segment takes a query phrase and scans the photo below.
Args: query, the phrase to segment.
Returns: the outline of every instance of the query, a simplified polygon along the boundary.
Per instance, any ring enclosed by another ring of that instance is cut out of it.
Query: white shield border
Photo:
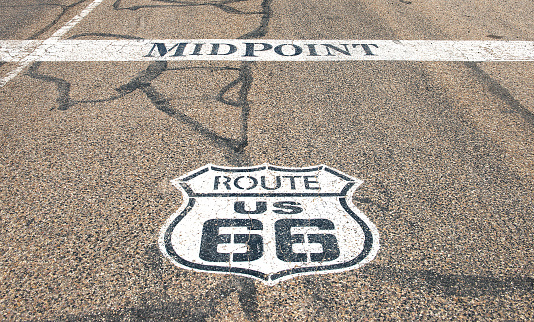
[[[177,266],[189,270],[223,274],[234,274],[256,279],[270,286],[291,278],[304,275],[337,273],[357,269],[370,262],[376,257],[379,249],[379,234],[376,226],[352,203],[352,196],[363,181],[352,177],[325,165],[297,168],[273,166],[267,163],[262,165],[249,167],[225,167],[208,164],[171,181],[171,183],[181,191],[184,198],[184,201],[179,209],[166,221],[161,230],[158,242],[160,250],[169,260]],[[352,184],[344,189],[345,197],[338,197],[341,206],[360,225],[365,235],[364,246],[360,254],[353,259],[344,263],[321,266],[294,268],[271,274],[266,274],[255,270],[233,267],[213,266],[189,262],[176,254],[173,249],[170,241],[172,233],[177,224],[186,216],[197,200],[189,195],[193,192],[187,186],[180,184],[210,170],[233,172],[244,172],[248,173],[267,169],[275,171],[293,172],[308,172],[320,170],[325,170]]]

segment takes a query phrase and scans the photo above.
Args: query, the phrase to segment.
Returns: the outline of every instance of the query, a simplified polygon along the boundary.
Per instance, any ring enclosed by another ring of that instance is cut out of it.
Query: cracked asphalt
[[[0,90],[0,316],[2,320],[75,321],[117,320],[242,321],[491,320],[534,320],[534,62],[451,62],[355,61],[333,62],[34,62]],[[352,201],[378,227],[381,248],[373,261],[361,268],[341,273],[295,277],[272,286],[244,277],[179,269],[164,257],[158,247],[159,230],[185,199],[169,181],[208,164],[242,167],[267,163],[290,168],[324,164],[364,181]],[[485,1],[309,0],[297,1],[275,0],[178,1],[172,0],[105,0],[62,38],[67,39],[300,39],[534,40],[534,3],[526,0]],[[92,1],[48,0],[0,0],[0,39],[47,39]],[[11,63],[0,63],[0,78],[18,65]]]

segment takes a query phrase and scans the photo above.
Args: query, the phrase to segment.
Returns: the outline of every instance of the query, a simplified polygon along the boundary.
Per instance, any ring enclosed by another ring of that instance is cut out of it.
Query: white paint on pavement
[[[19,62],[27,56],[37,48],[43,41],[35,40],[0,40],[0,62]]]
[[[266,165],[242,168],[230,168],[206,165],[171,182],[183,192],[185,199],[181,207],[166,223],[162,229],[159,241],[160,249],[172,262],[180,267],[197,271],[241,275],[258,279],[269,285],[300,275],[333,273],[355,269],[373,260],[379,250],[379,234],[372,222],[352,204],[352,195],[362,182],[324,165],[306,168],[283,168]]]
[[[417,40],[396,41],[392,40],[257,40],[213,39],[183,40],[58,40],[58,35],[54,34],[51,38],[45,41],[32,52],[31,47],[35,44],[22,41],[18,44],[14,41],[0,41],[0,60],[27,64],[34,61],[152,61],[157,60],[180,61],[345,61],[358,60],[413,61],[534,61],[534,42],[530,41],[439,41]],[[64,34],[66,29],[61,28],[57,33]]]
[[[6,85],[9,81],[15,77],[33,62],[38,61],[45,56],[48,48],[54,47],[58,40],[62,37],[92,11],[104,0],[95,0],[78,14],[70,20],[47,39],[41,42],[41,44],[31,51],[23,58],[17,61],[19,64],[15,69],[11,71],[4,77],[0,79],[0,88]],[[0,47],[4,47],[1,44]]]

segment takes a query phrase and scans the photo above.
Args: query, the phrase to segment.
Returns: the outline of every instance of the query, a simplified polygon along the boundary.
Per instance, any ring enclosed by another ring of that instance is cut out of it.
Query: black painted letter
[[[239,189],[244,190],[248,190],[252,189],[256,187],[258,183],[258,181],[255,177],[249,176],[239,176],[241,177],[237,177],[234,181],[234,186]],[[244,178],[248,178],[251,180],[251,184],[250,186],[245,188],[240,185],[240,180]]]
[[[306,189],[311,190],[320,190],[320,187],[318,186],[313,187],[310,185],[314,184],[318,184],[318,182],[310,179],[315,178],[316,180],[316,177],[312,176],[304,176],[304,184]]]
[[[374,44],[353,44],[352,47],[355,48],[358,46],[362,46],[362,47],[364,51],[366,56],[369,55],[376,55],[371,51],[370,46],[374,46],[374,47],[378,48],[378,45]]]
[[[236,201],[234,204],[234,211],[241,214],[259,214],[263,213],[267,211],[267,202],[263,201],[256,201],[256,209],[254,210],[246,210],[245,207],[245,202],[243,201]]]
[[[176,50],[173,56],[183,56],[183,52],[185,48],[188,43],[180,43],[173,46],[169,49],[167,49],[166,45],[163,43],[154,43],[149,53],[143,57],[153,57],[152,53],[156,47],[161,58],[162,57],[166,55],[166,54],[176,48]]]
[[[271,45],[267,43],[245,43],[246,46],[245,55],[242,56],[245,57],[258,57],[255,55],[255,51],[264,51],[272,49],[272,45]],[[261,45],[264,47],[261,49],[257,49],[256,50],[255,45]]]
[[[327,52],[327,56],[332,56],[336,55],[334,54],[329,50],[331,49],[338,52],[348,56],[351,56],[348,46],[348,44],[340,44],[346,48],[344,50],[338,47],[328,44],[321,44],[326,47]]]
[[[227,176],[222,176],[225,180],[225,181],[221,183],[226,187],[227,190],[230,190],[231,188],[229,183],[231,180],[231,178]],[[218,190],[220,184],[221,184],[220,180],[221,176],[215,176],[214,183],[214,190]]]
[[[301,54],[302,52],[302,48],[296,45],[292,44],[283,44],[275,47],[274,50],[278,55],[285,56],[297,56]],[[285,46],[291,46],[295,49],[294,50],[293,54],[284,54],[283,51],[283,47]]]
[[[276,210],[273,210],[274,213],[281,214],[297,214],[302,212],[303,210],[298,202],[292,201],[283,201],[279,202],[276,202],[272,205],[276,208],[280,208]]]
[[[237,51],[237,47],[235,45],[231,44],[225,44],[213,43],[212,45],[212,49],[210,55],[229,55],[234,53]],[[228,52],[224,53],[219,53],[220,45],[225,45],[229,46],[229,48]]]
[[[281,181],[280,176],[276,176],[275,178],[276,182],[274,187],[273,188],[269,187],[267,187],[266,182],[266,178],[265,176],[261,176],[260,180],[261,182],[261,187],[267,190],[275,190],[280,188],[281,186]]]

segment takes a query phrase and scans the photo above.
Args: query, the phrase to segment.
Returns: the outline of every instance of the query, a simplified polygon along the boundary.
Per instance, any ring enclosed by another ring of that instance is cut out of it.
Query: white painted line
[[[0,40],[0,62],[19,62],[27,56],[37,48],[43,41],[35,40]]]
[[[0,40],[0,61],[9,62],[18,62],[19,66],[0,80],[1,88],[31,63],[37,61],[153,61],[157,60],[180,61],[362,61],[366,60],[399,61],[534,61],[534,41],[445,41],[411,40],[402,41],[394,40],[247,40],[225,39],[153,40],[58,40],[104,0],[96,0],[84,10],[43,42],[33,41]]]
[[[95,0],[90,4],[83,10],[77,15],[67,22],[64,26],[59,29],[50,37],[42,42],[40,46],[37,47],[31,52],[19,61],[18,67],[11,71],[4,77],[0,79],[0,88],[6,85],[9,81],[15,77],[34,61],[39,61],[41,57],[45,56],[47,49],[54,46],[58,40],[77,24],[101,3],[104,0]]]
[[[153,61],[157,60],[180,61],[336,61],[365,60],[408,61],[534,61],[534,42],[530,41],[439,41],[417,40],[396,41],[392,40],[246,40],[224,39],[172,40],[59,40],[53,36],[28,55],[24,57],[24,53],[32,46],[23,40],[18,47],[14,41],[0,41],[0,58],[4,61],[20,61],[22,65],[35,61]]]

